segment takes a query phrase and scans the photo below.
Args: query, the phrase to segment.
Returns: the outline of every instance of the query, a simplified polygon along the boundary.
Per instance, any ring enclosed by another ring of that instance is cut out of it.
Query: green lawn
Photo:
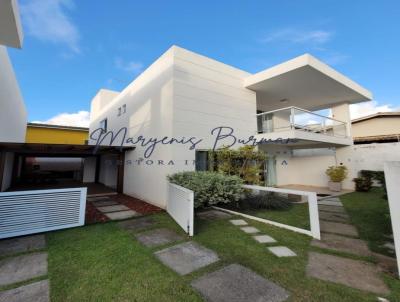
[[[341,196],[340,198],[350,216],[352,222],[357,228],[362,239],[368,242],[369,246],[372,251],[388,255],[393,257],[394,255],[388,251],[389,250],[381,246],[390,239],[383,236],[392,234],[391,224],[387,200],[383,199],[384,191],[380,188],[373,188],[369,193],[361,192],[355,192]]]
[[[180,276],[161,264],[152,254],[157,248],[151,249],[139,245],[132,235],[120,229],[113,223],[100,224],[55,232],[48,234],[49,274],[51,285],[51,301],[186,301],[201,301],[200,297],[190,286],[190,281],[206,273],[232,263],[239,263],[253,270],[290,291],[291,297],[288,301],[320,302],[339,301],[376,301],[376,295],[370,294],[343,286],[306,277],[305,272],[308,251],[310,250],[310,237],[249,220],[249,223],[278,240],[279,244],[287,246],[297,253],[299,257],[287,258],[277,258],[266,250],[265,246],[258,243],[227,220],[207,221],[195,219],[196,236],[192,239],[215,251],[220,256],[220,261],[192,274]],[[158,223],[157,227],[166,226],[177,231],[181,232],[174,222],[164,213],[152,215]],[[400,301],[400,283],[389,277],[384,277],[394,292],[389,301]]]

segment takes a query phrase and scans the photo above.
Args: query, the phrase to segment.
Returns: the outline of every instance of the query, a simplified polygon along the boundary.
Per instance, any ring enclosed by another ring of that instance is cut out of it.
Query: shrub
[[[355,183],[356,191],[361,192],[366,192],[370,191],[370,190],[372,186],[372,182],[371,178],[365,177],[360,177],[358,178],[354,178],[353,180]]]
[[[360,172],[361,177],[365,177],[370,179],[372,180],[376,180],[382,187],[385,193],[384,196],[385,199],[387,199],[387,194],[385,178],[384,171],[363,170],[362,170]]]
[[[214,205],[220,203],[224,203],[237,202],[240,198],[243,191],[242,185],[243,181],[239,178],[241,177],[225,175],[221,173],[202,171],[193,171],[189,172],[181,172],[168,176],[168,180],[172,183],[176,184],[191,190],[194,192],[194,206],[195,208]]]
[[[326,171],[326,173],[329,177],[332,182],[340,182],[344,180],[347,176],[348,172],[347,167],[343,165],[339,166],[330,166]]]
[[[282,210],[287,209],[291,207],[292,203],[286,198],[280,196],[272,192],[262,191],[258,193],[247,193],[238,203],[238,207],[241,209],[261,209]]]

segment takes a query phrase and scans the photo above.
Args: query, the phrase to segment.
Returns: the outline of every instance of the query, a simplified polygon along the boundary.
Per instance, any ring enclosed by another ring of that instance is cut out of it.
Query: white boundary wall
[[[0,193],[0,239],[55,230],[80,226],[84,225],[85,219],[86,200],[87,188],[70,188],[68,189],[42,190],[23,191]]]
[[[168,189],[167,212],[183,229],[189,236],[193,236],[194,230],[194,192],[190,190],[175,184],[168,183]]]
[[[307,230],[288,225],[265,219],[249,215],[234,211],[223,209],[225,208],[214,207],[214,208],[234,214],[242,216],[246,218],[273,225],[278,227],[287,229],[293,231],[311,236],[316,239],[320,240],[320,233],[319,214],[318,209],[317,196],[315,192],[300,191],[298,190],[283,189],[271,187],[267,187],[248,185],[242,186],[247,189],[288,194],[306,196],[308,200],[309,210],[310,224],[311,230]]]
[[[400,161],[385,162],[384,166],[385,178],[387,190],[389,206],[392,225],[393,235],[394,238],[396,255],[398,268],[400,267],[400,185]]]

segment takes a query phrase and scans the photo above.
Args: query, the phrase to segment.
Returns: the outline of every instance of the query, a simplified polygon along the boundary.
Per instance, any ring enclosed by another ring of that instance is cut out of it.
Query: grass
[[[352,222],[357,228],[359,232],[360,238],[366,241],[372,251],[390,256],[395,256],[388,249],[381,246],[386,242],[391,241],[385,235],[387,236],[392,234],[388,203],[383,197],[384,193],[381,188],[372,188],[371,192],[354,192],[341,196],[340,198],[346,210],[349,214]]]
[[[163,265],[153,256],[153,252],[162,248],[147,248],[140,245],[131,234],[118,228],[114,223],[100,224],[56,232],[48,234],[49,274],[51,285],[51,301],[159,301],[202,301],[201,297],[191,288],[190,283],[193,279],[232,263],[239,263],[287,289],[292,294],[288,301],[326,302],[335,301],[376,301],[376,295],[371,294],[343,286],[306,277],[305,271],[311,238],[306,236],[260,223],[249,221],[247,222],[278,240],[280,245],[284,245],[295,251],[298,256],[291,258],[278,258],[266,251],[266,246],[258,243],[227,220],[209,221],[195,219],[196,234],[193,240],[215,251],[220,258],[218,262],[186,276],[180,276]],[[167,227],[182,233],[173,221],[164,213],[153,215],[158,224],[157,227]],[[393,301],[400,300],[400,282],[388,277],[384,277],[395,294],[387,298]]]

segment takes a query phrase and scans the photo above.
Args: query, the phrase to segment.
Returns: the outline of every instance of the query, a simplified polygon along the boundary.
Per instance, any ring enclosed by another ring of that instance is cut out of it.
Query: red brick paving
[[[151,214],[163,211],[163,209],[136,198],[123,194],[119,194],[115,195],[110,195],[109,198],[114,201],[124,205],[137,212],[143,215]],[[86,203],[85,224],[102,223],[110,221],[106,216],[96,209],[92,202],[88,201]]]

